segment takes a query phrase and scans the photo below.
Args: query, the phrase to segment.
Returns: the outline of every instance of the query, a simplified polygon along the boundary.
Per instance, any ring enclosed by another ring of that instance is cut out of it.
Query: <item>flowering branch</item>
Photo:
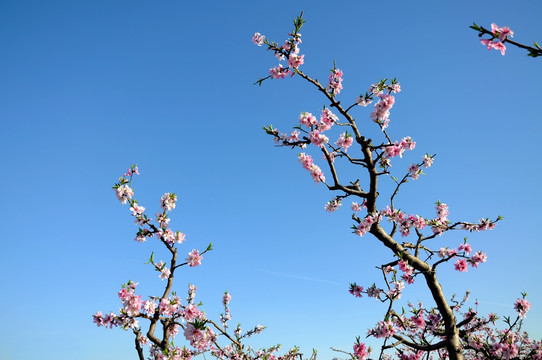
[[[353,202],[351,207],[354,233],[359,236],[369,233],[391,251],[396,260],[380,267],[387,290],[381,289],[374,284],[366,290],[356,283],[350,284],[350,293],[357,297],[366,294],[389,304],[383,319],[369,332],[369,336],[384,339],[380,357],[384,356],[384,350],[395,348],[400,359],[418,359],[426,353],[437,352],[440,358],[461,359],[466,355],[477,357],[478,349],[493,346],[490,354],[499,355],[504,352],[494,342],[503,342],[505,335],[492,337],[486,321],[470,310],[460,319],[458,312],[468,299],[467,295],[460,303],[453,298],[448,302],[437,278],[436,270],[438,265],[454,260],[454,269],[466,273],[469,263],[474,269],[487,260],[487,256],[480,250],[471,255],[472,249],[466,241],[454,249],[442,248],[437,251],[421,244],[452,230],[477,231],[492,230],[501,217],[494,220],[482,219],[477,223],[463,221],[451,222],[448,218],[448,206],[438,201],[436,206],[437,216],[432,218],[406,214],[395,207],[394,200],[400,189],[409,179],[418,180],[423,168],[429,168],[433,163],[435,155],[426,154],[421,161],[410,165],[400,180],[392,176],[396,186],[389,198],[389,204],[381,211],[377,207],[379,177],[390,174],[392,159],[403,156],[405,152],[414,149],[416,144],[409,136],[393,142],[386,130],[390,122],[390,111],[401,88],[396,79],[389,81],[385,79],[371,85],[368,91],[358,97],[353,105],[344,109],[337,97],[342,89],[343,73],[334,63],[327,86],[302,71],[300,67],[304,62],[304,56],[300,52],[301,36],[299,32],[303,23],[300,15],[294,22],[296,26],[282,46],[270,41],[259,33],[254,34],[253,41],[256,45],[266,44],[275,54],[279,61],[287,61],[287,66],[278,65],[269,70],[270,75],[256,82],[261,86],[265,80],[297,75],[314,86],[319,93],[323,94],[327,103],[319,119],[310,112],[302,112],[299,117],[299,123],[290,134],[283,133],[270,125],[264,128],[267,134],[273,137],[277,146],[299,148],[307,151],[311,144],[323,154],[327,167],[333,179],[332,185],[326,183],[324,172],[306,152],[298,153],[299,161],[316,183],[322,182],[332,191],[341,192],[325,205],[325,211],[336,212],[345,198],[352,196],[360,198],[362,203]],[[422,277],[436,304],[436,308],[426,309],[421,305],[411,310],[414,316],[408,318],[404,310],[400,313],[393,309],[394,301],[400,298],[405,284],[412,284],[417,276]],[[350,111],[357,105],[365,107],[371,103],[376,100],[370,119],[379,126],[384,138],[382,143],[374,145],[372,140],[363,135]],[[365,186],[368,190],[363,191],[358,178],[347,186],[341,185],[335,161],[342,158],[352,165],[360,166],[365,176]],[[489,47],[501,50],[504,54],[506,37],[514,35],[509,29],[493,26],[492,39],[486,41]],[[334,125],[348,126],[353,135],[342,133],[333,146],[328,137]],[[365,360],[371,351],[357,338],[352,359]],[[485,345],[474,349],[467,346],[474,333],[487,335]],[[414,228],[417,238],[415,243],[394,239],[398,230],[403,238],[409,235]],[[347,152],[355,140],[360,156],[351,157]],[[521,343],[515,341],[511,347],[526,351],[526,342],[523,338]],[[383,223],[384,218],[391,222],[391,230],[387,231]],[[424,227],[430,227],[433,233],[424,235]],[[519,332],[519,327],[514,323],[509,328]],[[528,310],[527,303],[517,307]],[[357,215],[363,208],[365,213],[363,217]],[[398,341],[388,344],[387,340],[392,338]],[[431,260],[436,253],[441,259]],[[539,342],[535,351],[542,351]],[[306,134],[301,140],[299,131]],[[339,122],[339,115],[346,121]],[[402,277],[398,277],[398,271],[402,271]],[[337,115],[333,114],[332,109],[336,109]]]
[[[505,43],[509,43],[510,44],[528,51],[528,56],[535,57],[542,56],[542,48],[534,41],[534,47],[522,44],[509,39],[515,34],[507,27],[499,27],[493,23],[491,26],[491,31],[479,26],[475,22],[470,28],[479,32],[478,36],[481,37],[486,34],[492,37],[488,39],[481,39],[481,43],[485,46],[487,46],[489,50],[493,49],[500,50],[502,55],[505,55],[506,48]]]
[[[136,288],[138,284],[131,281],[123,285],[118,295],[123,305],[118,315],[111,313],[105,315],[98,311],[93,317],[95,325],[112,328],[118,326],[125,330],[131,329],[135,336],[135,347],[140,360],[144,359],[144,346],[149,345],[149,360],[188,360],[192,357],[207,352],[219,359],[268,359],[281,347],[276,346],[256,351],[250,347],[246,348],[241,340],[262,332],[264,327],[259,325],[242,334],[239,323],[232,334],[228,333],[228,323],[231,319],[229,307],[231,296],[227,291],[223,296],[224,313],[220,317],[221,325],[207,317],[204,311],[200,309],[201,303],[197,305],[194,300],[197,288],[190,283],[185,305],[172,289],[175,271],[182,266],[196,267],[200,265],[205,254],[213,249],[211,244],[202,252],[195,249],[189,252],[184,262],[179,263],[177,246],[185,243],[186,235],[178,231],[174,232],[169,226],[170,220],[167,214],[176,207],[177,197],[175,193],[165,193],[160,200],[161,212],[157,213],[155,222],[145,214],[145,207],[141,206],[133,196],[132,182],[133,176],[139,174],[137,166],[133,165],[119,180],[113,188],[119,201],[123,204],[128,204],[137,224],[141,226],[137,232],[135,240],[140,243],[156,237],[168,250],[171,256],[170,262],[156,261],[152,252],[148,261],[159,274],[159,278],[166,281],[163,293],[160,297],[151,296],[144,302],[141,295],[136,295]],[[183,330],[185,339],[189,342],[191,348],[176,346],[174,340],[179,331]],[[300,355],[297,350],[292,349],[278,359],[292,359]],[[149,326],[145,336],[139,323],[140,319],[149,320]],[[227,345],[219,345],[220,337],[226,340]],[[155,333],[160,326],[162,331],[161,337]]]

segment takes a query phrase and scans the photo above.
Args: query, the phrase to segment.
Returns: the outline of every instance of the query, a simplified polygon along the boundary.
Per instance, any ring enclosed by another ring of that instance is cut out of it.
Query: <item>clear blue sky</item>
[[[307,22],[303,30],[304,72],[325,80],[335,59],[344,73],[343,101],[349,102],[379,79],[397,77],[403,88],[392,111],[390,133],[394,139],[412,135],[418,146],[403,162],[395,162],[394,169],[403,169],[426,153],[437,153],[435,164],[419,181],[407,185],[398,200],[400,208],[431,218],[436,199],[449,204],[451,220],[473,220],[501,215],[506,218],[494,231],[468,235],[473,248],[487,251],[489,261],[468,274],[445,270],[440,277],[447,295],[470,288],[483,313],[513,314],[512,303],[525,290],[533,307],[526,319],[526,330],[542,339],[541,243],[540,230],[540,157],[542,60],[529,58],[524,51],[509,47],[506,57],[480,46],[476,33],[467,27],[474,21],[487,27],[493,22],[513,28],[517,42],[542,41],[542,4],[538,1],[390,1],[384,2],[256,1],[5,1],[0,2],[0,102],[1,140],[0,215],[3,219],[0,306],[3,310],[0,353],[1,359],[135,359],[132,333],[96,328],[90,316],[98,310],[117,311],[120,304],[115,292],[129,279],[140,282],[140,295],[155,295],[163,284],[145,262],[156,243],[137,244],[133,239],[136,229],[127,209],[116,200],[110,187],[131,163],[138,163],[142,174],[134,184],[137,199],[154,215],[163,192],[174,191],[181,197],[171,225],[187,234],[186,252],[213,242],[216,250],[205,256],[202,266],[179,273],[175,290],[184,295],[188,281],[197,285],[208,316],[218,317],[221,294],[227,289],[232,295],[232,316],[246,328],[261,323],[269,328],[252,342],[255,346],[298,345],[307,355],[315,346],[325,358],[331,358],[330,346],[350,350],[356,335],[364,336],[386,310],[370,299],[356,299],[347,293],[348,283],[372,284],[379,276],[374,267],[392,258],[373,238],[353,236],[348,208],[329,215],[322,207],[332,196],[322,185],[316,185],[298,163],[295,151],[277,148],[260,128],[269,123],[286,130],[295,124],[300,111],[318,112],[325,101],[309,86],[297,78],[266,82],[262,88],[251,85],[276,63],[272,55],[250,43],[256,30],[281,43],[291,29],[292,19],[304,9]],[[436,239],[435,246],[456,246],[465,234],[459,233]],[[428,301],[421,287],[406,288],[403,299]],[[370,108],[353,114],[377,135],[369,119]]]

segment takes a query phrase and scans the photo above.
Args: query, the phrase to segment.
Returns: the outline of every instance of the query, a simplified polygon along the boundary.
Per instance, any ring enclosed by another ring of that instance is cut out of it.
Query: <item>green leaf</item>
[[[473,22],[473,25],[468,27],[472,29],[473,29],[477,31],[481,31],[481,29],[477,24]]]
[[[154,252],[152,252],[148,262],[147,262],[144,264],[149,264],[150,263],[154,265],[154,259],[153,261]]]

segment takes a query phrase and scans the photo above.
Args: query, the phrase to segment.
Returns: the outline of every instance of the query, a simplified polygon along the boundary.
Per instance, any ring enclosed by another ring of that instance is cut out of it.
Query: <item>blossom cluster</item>
[[[276,58],[280,61],[286,61],[288,66],[286,67],[279,63],[277,66],[273,67],[269,70],[269,77],[276,79],[281,79],[286,77],[295,75],[296,69],[304,63],[304,55],[300,53],[299,44],[301,44],[301,35],[299,31],[303,22],[299,17],[295,23],[295,29],[288,35],[290,36],[280,47],[277,43],[268,41],[265,36],[257,32],[252,37],[252,41],[255,45],[259,46],[266,44],[269,50],[273,51]]]
[[[365,294],[378,300],[390,303],[385,318],[369,331],[369,336],[386,339],[394,337],[395,343],[384,342],[379,359],[391,359],[384,351],[390,348],[396,349],[395,358],[406,360],[418,360],[424,357],[433,358],[430,353],[436,351],[439,358],[448,358],[448,351],[457,351],[456,341],[459,335],[461,350],[472,359],[480,359],[492,356],[509,359],[518,355],[538,355],[540,344],[529,340],[520,335],[521,322],[507,322],[508,327],[505,331],[495,332],[487,325],[495,322],[495,316],[491,314],[487,317],[479,316],[472,308],[461,316],[458,312],[468,299],[468,295],[461,301],[456,301],[454,297],[448,303],[435,276],[437,265],[455,261],[454,268],[461,273],[467,271],[469,264],[474,268],[487,261],[487,255],[481,251],[474,252],[466,240],[456,248],[443,247],[437,251],[428,248],[425,242],[452,230],[481,231],[492,230],[498,220],[482,219],[477,223],[465,222],[452,223],[448,218],[450,212],[446,203],[436,202],[436,217],[428,218],[415,214],[408,214],[394,207],[394,198],[402,184],[410,179],[417,180],[423,173],[422,168],[432,167],[435,155],[425,154],[420,162],[411,164],[402,180],[391,177],[397,186],[390,199],[390,205],[383,210],[377,211],[376,200],[380,194],[376,188],[378,176],[390,175],[391,158],[402,157],[405,151],[415,149],[416,143],[409,137],[393,142],[386,131],[390,122],[390,113],[395,103],[395,95],[401,91],[401,87],[395,78],[389,82],[385,79],[371,86],[365,94],[360,95],[352,105],[344,107],[336,97],[342,90],[343,72],[334,65],[326,85],[321,85],[318,80],[310,77],[293,66],[283,48],[264,39],[258,32],[252,40],[258,45],[267,44],[277,57],[289,60],[286,71],[281,67],[271,71],[271,79],[283,74],[296,73],[313,85],[330,101],[329,108],[334,109],[347,121],[340,123],[335,117],[332,121],[324,122],[324,112],[332,113],[325,106],[320,120],[310,112],[303,112],[299,117],[299,124],[291,134],[282,133],[270,126],[264,128],[278,145],[305,148],[311,143],[323,152],[333,178],[333,184],[327,184],[322,171],[305,152],[298,154],[299,161],[317,183],[324,182],[331,191],[343,191],[323,207],[329,212],[336,212],[345,198],[355,196],[363,199],[363,203],[352,202],[353,232],[361,237],[370,232],[390,249],[398,259],[381,267],[385,280],[386,288],[382,289],[373,284],[367,289],[355,283],[351,284],[349,291],[354,297],[361,297]],[[427,310],[421,305],[406,312],[397,313],[393,308],[394,301],[400,299],[406,284],[412,284],[417,276],[424,276],[438,306]],[[379,126],[386,140],[377,146],[361,132],[350,111],[357,105],[365,107],[374,102],[374,107],[370,115],[371,120]],[[368,170],[368,184],[360,185],[359,178],[347,185],[339,183],[339,175],[334,161],[337,156]],[[504,42],[514,34],[510,29],[492,24],[492,38],[481,42],[489,48],[505,51]],[[347,155],[347,151],[355,139],[345,131],[334,144],[327,132],[333,125],[351,127],[363,156]],[[370,351],[358,338],[353,347],[354,353],[349,355],[354,359],[366,359]],[[518,319],[524,317],[530,306],[525,297],[516,301],[515,308],[518,314]],[[413,242],[398,242],[394,236],[398,233],[406,237],[415,231],[417,239]],[[392,224],[389,231],[379,227],[384,217]],[[302,23],[299,16],[293,35],[297,33]],[[365,216],[357,216],[363,207],[368,210]],[[380,171],[375,168],[375,163],[385,170]]]
[[[338,95],[341,91],[343,88],[342,82],[343,80],[342,75],[343,77],[343,72],[339,69],[337,68],[333,68],[335,69],[331,69],[331,73],[329,77],[329,82],[326,88],[327,91],[333,96]]]
[[[498,27],[495,23],[491,23],[491,30],[493,37],[489,39],[481,39],[480,41],[482,45],[487,46],[488,50],[494,49],[500,51],[504,57],[506,51],[506,47],[504,43],[508,37],[513,37],[513,31],[508,27]]]
[[[299,162],[302,164],[303,168],[309,171],[311,176],[316,183],[321,182],[325,182],[325,177],[320,167],[313,163],[313,160],[311,156],[304,153],[299,153],[298,156]]]
[[[147,300],[136,294],[137,283],[130,281],[123,285],[118,295],[122,304],[118,314],[113,313],[103,314],[100,310],[93,315],[93,320],[96,325],[111,328],[119,326],[126,330],[132,330],[136,336],[136,348],[141,359],[144,351],[140,346],[148,345],[150,360],[189,360],[193,357],[208,351],[218,358],[231,359],[228,354],[236,353],[241,358],[248,358],[248,353],[252,358],[257,353],[260,358],[272,358],[278,347],[273,347],[256,352],[250,346],[247,353],[239,340],[259,333],[265,329],[261,324],[243,333],[239,324],[234,331],[235,340],[227,333],[228,323],[231,319],[229,307],[231,296],[228,292],[224,293],[222,300],[225,310],[220,317],[221,326],[210,320],[200,308],[201,302],[196,306],[195,299],[197,287],[192,284],[188,285],[188,294],[185,304],[176,294],[170,290],[175,270],[182,266],[195,267],[201,265],[204,253],[213,249],[211,243],[204,252],[194,249],[188,253],[184,263],[177,264],[177,246],[185,242],[186,234],[171,229],[168,212],[174,210],[179,197],[173,193],[165,193],[160,200],[161,212],[157,212],[155,222],[145,214],[145,207],[141,206],[134,197],[134,192],[131,186],[133,175],[140,175],[137,166],[133,165],[119,180],[113,188],[119,201],[130,206],[131,215],[135,218],[135,223],[140,226],[135,241],[144,242],[149,238],[156,238],[166,246],[172,257],[169,264],[161,260],[155,261],[153,252],[148,261],[159,274],[159,278],[167,281],[166,289],[161,297],[150,296]],[[181,331],[191,348],[175,346],[174,339]],[[142,318],[151,322],[147,336],[142,336],[142,329],[139,323]],[[217,342],[220,334],[233,341],[231,345],[220,346]],[[162,324],[163,339],[158,339],[154,333],[155,324]],[[292,350],[286,354],[296,353]],[[309,165],[316,173],[314,166]]]

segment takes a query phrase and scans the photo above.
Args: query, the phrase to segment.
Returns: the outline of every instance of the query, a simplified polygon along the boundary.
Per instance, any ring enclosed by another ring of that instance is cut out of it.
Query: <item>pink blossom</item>
[[[274,67],[269,70],[269,72],[272,78],[276,79],[280,79],[284,78],[289,75],[292,74],[291,71],[285,68],[284,69],[280,63],[279,65]]]
[[[413,323],[420,329],[424,329],[425,327],[425,319],[423,318],[423,314],[421,310],[417,317],[416,316],[412,318]]]
[[[292,142],[296,142],[300,140],[299,135],[300,134],[299,131],[295,130],[293,131],[292,131],[290,135],[287,139],[288,141]]]
[[[180,303],[180,299],[176,296],[171,299],[169,298],[165,298],[160,301],[159,307],[159,311],[160,315],[167,316],[171,316],[179,310]]]
[[[190,341],[190,345],[199,351],[203,351],[211,345],[211,341],[215,338],[213,331],[209,328],[202,329],[196,328],[190,323],[186,325],[184,333],[186,340]]]
[[[104,322],[103,321],[103,316],[101,311],[96,311],[98,312],[94,315],[92,315],[93,317],[93,321],[98,327],[103,326]]]
[[[414,164],[411,164],[408,169],[408,173],[409,172],[411,177],[413,180],[417,180],[418,179],[421,172],[418,165]]]
[[[326,131],[330,129],[333,125],[335,123],[338,121],[338,117],[334,114],[329,109],[325,108],[321,111],[320,122],[318,126],[318,130],[321,131]]]
[[[161,261],[155,264],[155,266],[156,270],[160,272],[160,273],[159,277],[163,280],[168,278],[169,277],[171,272],[170,271],[166,266],[166,264],[162,261]]]
[[[252,40],[252,42],[258,46],[260,46],[264,43],[265,37],[266,36],[262,35],[258,32],[257,32],[253,35]]]
[[[310,171],[311,167],[313,163],[313,160],[311,156],[304,153],[299,153],[298,156],[299,162],[302,164],[303,168]]]
[[[462,272],[466,272],[467,270],[467,263],[465,259],[458,259],[454,265],[455,269],[456,270]]]
[[[425,156],[424,154],[423,161],[424,167],[427,168],[431,167],[433,163],[433,158],[426,154]]]
[[[184,242],[186,237],[186,234],[182,233],[179,231],[177,231],[174,236],[173,240],[177,243],[180,244]]]
[[[142,233],[136,236],[134,240],[140,243],[145,242],[146,240],[146,235]]]
[[[339,94],[343,87],[342,84],[342,80],[343,72],[339,69],[336,68],[331,70],[331,73],[329,77],[329,82],[326,88],[327,91],[333,96]]]
[[[508,37],[513,37],[513,31],[508,27],[499,27],[494,23],[492,23],[491,26],[492,32],[494,35],[498,35],[498,38],[502,41],[503,41]]]
[[[356,297],[360,298],[362,297],[362,293],[364,290],[364,288],[354,283],[355,284],[351,284],[350,287],[349,293],[355,296]]]
[[[517,299],[515,304],[514,307],[514,308],[518,313],[521,318],[525,318],[526,316],[526,314],[529,310],[531,306],[531,304],[524,298],[522,299]]]
[[[381,96],[379,95],[383,94],[383,90],[381,89],[379,84],[373,84],[369,87],[368,92],[371,93],[376,96]]]
[[[156,309],[156,302],[148,300],[144,302],[144,309],[148,316],[153,316]]]
[[[358,360],[365,360],[369,356],[370,350],[369,351],[364,343],[358,342],[360,343],[354,345],[353,347],[354,353],[355,358]]]
[[[399,299],[401,298],[402,290],[403,290],[405,286],[403,282],[401,281],[395,281],[391,283],[394,285],[394,288],[389,291],[389,296],[394,299]]]
[[[442,248],[440,248],[437,253],[440,258],[444,258],[448,256],[448,248],[444,247]]]
[[[306,112],[302,112],[299,117],[299,121],[300,123],[308,128],[312,128],[310,127],[318,124],[318,122],[315,116],[310,113]]]
[[[185,319],[189,322],[193,322],[196,318],[201,318],[202,314],[198,308],[197,306],[192,303],[191,302],[184,310],[183,315]]]
[[[483,263],[487,261],[487,255],[484,253],[480,251],[478,251],[471,257],[470,262],[472,267],[478,268],[479,263]]]
[[[190,267],[195,267],[200,265],[201,264],[202,256],[200,255],[198,250],[194,249],[192,251],[188,253],[188,257],[186,259]]]
[[[126,173],[125,172],[124,177],[133,176],[133,174],[141,175],[140,174],[137,166],[133,165],[132,167],[128,169]]]
[[[426,225],[425,219],[423,217],[416,215],[415,219],[413,223],[414,227],[415,227],[420,230],[422,230]]]
[[[367,96],[360,95],[356,100],[356,104],[360,106],[365,107],[372,103],[372,99],[371,101]]]
[[[380,321],[377,325],[374,330],[372,330],[371,334],[377,338],[388,338],[392,336],[396,333],[396,330],[392,321],[388,320],[389,321]]]
[[[159,224],[161,228],[166,228],[169,224],[171,219],[168,218],[166,214],[157,213],[156,216],[156,220]]]
[[[336,143],[336,144],[338,147],[342,147],[344,150],[344,152],[347,152],[347,150],[353,143],[353,137],[349,134],[345,132],[346,133],[342,133]]]
[[[160,204],[162,208],[163,209],[169,211],[173,210],[174,209],[176,205],[175,204],[177,200],[177,198],[176,194],[172,193],[165,193],[161,198]]]
[[[352,202],[352,203],[351,207],[352,211],[356,212],[361,211],[361,206],[356,202]]]
[[[170,228],[167,228],[164,232],[161,228],[158,233],[157,232],[158,237],[162,239],[170,245],[173,245],[175,241],[176,235]]]
[[[402,138],[400,143],[401,147],[405,150],[412,150],[415,148],[416,144],[416,142],[414,142],[410,136],[408,136],[403,138]]]
[[[231,295],[227,292],[225,292],[223,296],[223,300],[222,301],[224,306],[227,306],[231,300]]]
[[[506,50],[506,46],[501,42],[494,42],[493,44],[493,48],[500,51],[503,56],[505,55]]]
[[[340,200],[334,199],[330,201],[325,205],[325,210],[330,213],[336,211],[342,205]]]
[[[373,112],[371,114],[371,119],[375,122],[379,124],[383,130],[387,127],[389,121],[389,117],[390,113],[389,111],[392,107],[394,105],[395,99],[392,95],[386,94],[382,94],[379,101],[375,104]]]
[[[372,285],[372,286],[367,289],[367,294],[369,297],[373,297],[377,299],[379,298],[381,291],[381,289],[377,288],[375,284]]]
[[[311,156],[304,153],[299,153],[298,156],[299,161],[303,166],[306,170],[310,171],[311,176],[316,183],[321,182],[319,181],[325,182],[325,176],[324,176],[322,171],[318,166],[314,164]]]
[[[312,143],[317,146],[322,147],[329,141],[328,137],[322,134],[317,130],[314,130],[308,133],[309,137]]]
[[[128,186],[126,185],[121,185],[114,189],[116,192],[117,199],[123,204],[127,204],[125,203],[127,202],[129,198],[130,200],[134,194],[133,190]]]
[[[491,39],[483,39],[479,41],[485,46],[487,46],[488,50],[495,49],[500,51],[502,55],[505,55],[506,47],[502,42],[496,40],[494,41]]]
[[[493,44],[492,39],[481,39],[480,42],[482,45],[487,46],[488,50],[491,50],[493,48]]]
[[[436,211],[437,209],[437,215],[440,220],[447,220],[447,217],[449,213],[447,204],[437,202]]]
[[[461,251],[463,251],[467,254],[471,254],[470,253],[472,250],[471,246],[469,245],[471,244],[466,243],[465,244],[461,244],[459,247],[460,252]]]
[[[365,235],[371,228],[376,219],[373,216],[369,215],[362,220],[356,228],[354,232],[357,235],[361,237]]]
[[[396,143],[397,144],[386,146],[384,150],[384,155],[386,158],[390,158],[398,156],[402,157],[404,150],[400,145]]]
[[[311,176],[316,183],[323,182],[325,182],[325,177],[322,171],[317,165],[313,164],[311,165],[310,174]]]
[[[404,272],[406,276],[412,275],[414,270],[412,266],[408,265],[405,261],[401,259],[398,263],[400,270]]]
[[[297,68],[304,63],[304,55],[289,54],[288,61],[287,61],[289,66],[293,68]]]

